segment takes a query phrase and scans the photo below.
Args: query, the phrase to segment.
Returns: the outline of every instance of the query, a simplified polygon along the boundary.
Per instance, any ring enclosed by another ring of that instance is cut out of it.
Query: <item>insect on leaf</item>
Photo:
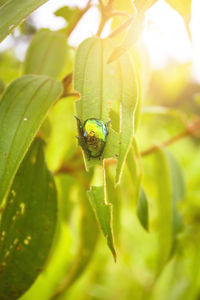
[[[112,48],[113,47],[111,41],[107,40],[102,40],[96,36],[92,38],[88,39],[81,44],[77,52],[75,66],[74,88],[80,93],[81,99],[76,102],[76,111],[78,116],[82,123],[89,118],[96,118],[101,120],[105,123],[109,121],[109,111],[113,101],[119,98],[120,90],[120,85],[118,67],[117,63],[108,66],[106,62]],[[103,158],[114,157],[118,156],[118,144],[119,142],[118,135],[109,125],[109,133],[103,156]],[[85,156],[85,163],[87,168],[100,164],[101,162],[98,158],[89,160]]]

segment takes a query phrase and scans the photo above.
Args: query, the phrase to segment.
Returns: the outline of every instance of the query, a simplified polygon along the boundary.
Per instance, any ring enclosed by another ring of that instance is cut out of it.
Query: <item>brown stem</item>
[[[188,136],[193,136],[199,129],[200,131],[200,120],[197,120],[197,121],[191,124],[186,130],[171,138],[162,143],[161,146],[165,147],[170,145],[178,141],[183,138],[187,137]],[[158,145],[154,145],[149,148],[141,152],[141,156],[146,156],[155,152],[159,149]]]

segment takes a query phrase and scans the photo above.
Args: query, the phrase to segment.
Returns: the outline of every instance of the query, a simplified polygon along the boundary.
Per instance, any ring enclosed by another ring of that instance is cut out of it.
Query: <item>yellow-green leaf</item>
[[[137,211],[138,217],[140,221],[140,222],[144,229],[148,231],[149,229],[149,222],[148,207],[148,203],[147,196],[143,188],[141,188],[140,195],[138,203]]]
[[[191,10],[191,6],[192,0],[166,0],[167,3],[178,12],[181,16],[186,17],[184,16],[190,15]]]
[[[88,190],[89,199],[92,207],[96,215],[97,220],[104,235],[107,240],[107,243],[113,255],[115,262],[116,260],[116,253],[114,245],[113,235],[112,228],[112,208],[111,204],[106,204],[104,198],[104,187],[98,187],[92,186],[90,190],[89,192]]]
[[[0,41],[1,41],[18,25],[22,22],[23,22],[25,18],[29,15],[36,9],[43,4],[49,0],[8,0],[10,1],[6,1],[4,5],[0,6]]]
[[[159,270],[161,270],[167,261],[169,259],[175,245],[177,237],[177,235],[180,231],[182,227],[182,220],[177,208],[177,204],[179,201],[184,199],[185,193],[185,185],[184,180],[181,169],[179,165],[173,156],[167,150],[159,149],[155,155],[156,161],[156,172],[157,194],[156,200],[157,208],[157,229],[159,245],[158,266]]]
[[[124,55],[119,59],[120,79],[121,86],[120,103],[121,107],[120,122],[120,133],[119,152],[118,163],[116,173],[116,182],[119,183],[127,155],[129,151],[130,146],[131,146],[134,134],[134,112],[138,99],[138,89],[137,78],[134,66],[132,61],[129,55]]]

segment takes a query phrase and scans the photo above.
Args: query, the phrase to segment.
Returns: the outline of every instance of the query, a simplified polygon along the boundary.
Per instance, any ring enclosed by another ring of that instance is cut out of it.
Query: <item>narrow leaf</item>
[[[177,208],[177,203],[185,198],[185,185],[183,175],[181,169],[179,165],[173,156],[169,152],[165,150],[159,149],[156,155],[156,179],[158,192],[157,199],[158,218],[157,219],[158,238],[160,247],[160,253],[159,257],[160,267],[162,268],[166,261],[169,259],[170,255],[174,249],[177,239],[177,235],[180,231],[182,227],[182,220]]]
[[[46,31],[41,31],[36,34],[32,40],[28,49],[25,61],[25,65],[24,74],[37,74],[46,75],[57,78],[60,74],[62,70],[65,63],[65,58],[67,49],[66,48],[66,39],[64,35],[58,32],[53,32],[45,30]]]
[[[127,155],[133,139],[134,131],[134,112],[137,102],[138,98],[138,94],[137,79],[133,64],[129,56],[125,55],[120,58],[119,63],[120,72],[121,92],[120,98],[121,110],[120,138],[119,147],[119,152],[118,163],[116,173],[116,182],[119,183]]]
[[[162,270],[169,258],[172,246],[173,237],[172,236],[172,209],[171,192],[171,188],[170,175],[168,166],[165,154],[162,149],[159,149],[155,156],[155,178],[157,186],[157,190],[156,205],[157,209],[156,228],[158,239],[159,246],[157,260],[158,266],[158,274]]]
[[[172,202],[173,216],[173,224],[172,222],[173,230],[173,235],[174,245],[176,242],[176,238],[178,233],[181,231],[182,227],[182,220],[180,215],[177,209],[177,206],[179,202],[184,200],[185,196],[186,187],[185,186],[185,182],[184,178],[183,173],[179,164],[174,157],[169,151],[165,150],[166,160],[167,158],[168,166],[170,171],[171,191]]]
[[[46,0],[10,0],[5,2],[5,4],[0,7],[0,41],[2,41],[7,35],[28,16],[35,10],[40,6],[46,2],[48,1]]]
[[[40,140],[35,140],[23,161],[17,173],[10,192],[2,215],[0,229],[0,299],[4,300],[17,299],[29,288],[43,268],[45,263],[51,246],[56,224],[57,207],[55,183],[45,164],[42,146],[44,146]]]
[[[170,6],[176,10],[177,10],[177,11],[181,16],[186,17],[184,16],[190,15],[191,10],[191,6],[192,0],[165,0]]]
[[[108,59],[108,64],[109,64],[117,60],[118,59],[132,47],[135,45],[142,33],[144,28],[144,15],[142,14],[137,14],[135,17],[134,16],[130,25],[127,33],[123,41],[120,46],[116,47],[112,52]]]
[[[23,158],[47,113],[50,107],[53,105],[60,95],[62,91],[62,86],[59,82],[44,76],[33,76],[29,75],[20,78],[13,82],[7,89],[1,99],[0,104],[0,184],[1,187],[0,192],[0,203],[6,195],[8,191],[17,170]]]
[[[147,196],[143,188],[141,188],[140,196],[139,198],[137,210],[138,217],[140,221],[140,222],[144,229],[148,231],[149,229],[149,222],[148,207],[148,203]]]
[[[97,220],[104,235],[107,240],[107,243],[113,255],[115,262],[116,260],[116,253],[114,245],[112,229],[112,223],[111,225],[112,219],[112,207],[110,204],[106,204],[104,200],[104,188],[102,187],[98,187],[92,186],[90,190],[89,192],[88,190],[89,199],[92,207],[96,215]]]

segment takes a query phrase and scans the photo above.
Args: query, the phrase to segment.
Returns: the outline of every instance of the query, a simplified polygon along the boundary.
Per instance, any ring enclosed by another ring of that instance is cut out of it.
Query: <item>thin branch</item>
[[[161,146],[166,147],[186,137],[191,136],[195,136],[196,133],[199,129],[200,131],[200,120],[197,120],[197,121],[191,124],[186,130],[171,138],[162,143]],[[159,147],[158,145],[154,145],[144,151],[141,152],[141,156],[146,156],[155,152],[158,151]],[[197,135],[196,136],[197,138]]]
[[[89,0],[85,8],[81,10],[80,11],[80,12],[72,27],[70,28],[67,34],[67,37],[69,37],[79,22],[85,13],[90,9],[92,5],[91,4],[92,0]]]

